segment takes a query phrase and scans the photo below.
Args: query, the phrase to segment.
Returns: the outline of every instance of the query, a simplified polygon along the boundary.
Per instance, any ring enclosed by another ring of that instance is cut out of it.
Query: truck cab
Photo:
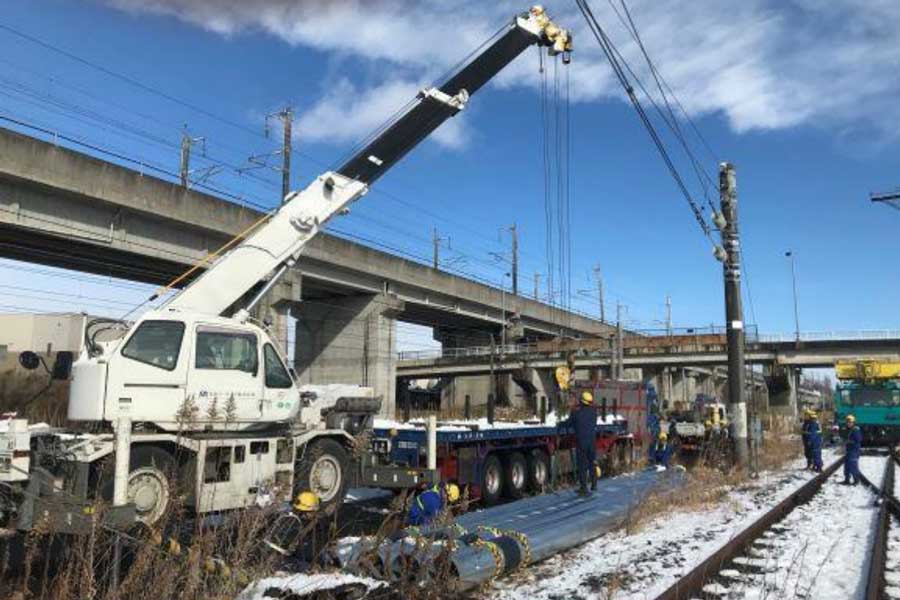
[[[251,322],[238,323],[234,319],[163,310],[150,312],[132,327],[126,336],[114,342],[89,344],[74,365],[68,418],[73,421],[114,421],[121,416],[129,416],[133,421],[149,423],[164,431],[200,431],[208,429],[234,431],[258,429],[295,419],[300,409],[300,394],[278,346],[265,329]]]

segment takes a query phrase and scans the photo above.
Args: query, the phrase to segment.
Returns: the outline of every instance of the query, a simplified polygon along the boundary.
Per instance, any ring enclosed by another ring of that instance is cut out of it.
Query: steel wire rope
[[[674,181],[684,197],[705,237],[712,243],[711,229],[690,193],[657,132],[636,95],[634,90],[617,59],[613,44],[595,18],[591,9],[586,0],[575,0],[585,19],[591,32],[600,46],[621,85],[625,91]]]

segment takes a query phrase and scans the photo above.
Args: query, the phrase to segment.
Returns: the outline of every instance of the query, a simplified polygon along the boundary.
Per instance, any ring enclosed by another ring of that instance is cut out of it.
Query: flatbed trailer
[[[375,424],[371,448],[361,471],[365,485],[387,488],[409,488],[425,483],[452,481],[466,488],[472,500],[479,499],[488,505],[496,504],[501,498],[518,499],[529,493],[538,493],[550,485],[554,477],[574,472],[574,433],[571,427],[558,428],[555,423],[526,422],[489,424],[485,421],[436,423],[431,428],[423,421],[417,423]],[[597,456],[604,472],[623,466],[631,461],[633,438],[626,419],[610,416],[597,424],[596,435]]]

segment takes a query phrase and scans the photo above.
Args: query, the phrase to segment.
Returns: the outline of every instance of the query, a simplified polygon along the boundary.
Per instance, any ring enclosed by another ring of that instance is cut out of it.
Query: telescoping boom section
[[[263,222],[238,245],[168,303],[167,308],[192,311],[210,315],[221,315],[234,308],[235,303],[261,280],[271,273],[270,283],[293,264],[308,241],[316,235],[334,215],[342,212],[368,191],[369,186],[445,121],[464,109],[470,97],[527,48],[533,45],[547,46],[551,55],[561,54],[566,62],[571,48],[571,38],[567,31],[556,26],[541,6],[535,6],[528,12],[519,16],[483,50],[439,86],[420,91],[410,107],[336,170],[322,174],[305,189],[291,194],[279,210]]]

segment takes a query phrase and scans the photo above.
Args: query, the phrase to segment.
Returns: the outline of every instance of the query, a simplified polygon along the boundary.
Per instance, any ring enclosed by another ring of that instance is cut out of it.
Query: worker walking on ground
[[[460,497],[459,487],[453,483],[446,484],[440,483],[427,488],[418,494],[413,501],[408,514],[407,524],[411,526],[422,526],[430,524],[442,513],[445,507],[458,501]]]
[[[568,418],[559,425],[559,428],[574,427],[576,442],[576,469],[579,486],[579,495],[587,495],[589,482],[591,491],[596,490],[597,482],[597,473],[595,468],[596,454],[596,445],[597,411],[594,405],[592,392],[582,391],[578,408],[572,412]]]
[[[860,480],[859,461],[862,443],[862,431],[856,423],[855,416],[851,414],[846,416],[847,434],[847,438],[845,442],[844,482],[840,482],[845,485],[858,485]]]
[[[809,416],[809,425],[808,429],[809,443],[812,465],[812,469],[817,472],[821,472],[823,467],[822,456],[822,443],[823,441],[821,428],[817,416],[815,412],[810,411]]]
[[[668,441],[668,435],[665,431],[661,431],[658,436],[653,449],[653,455],[654,463],[657,467],[668,468],[668,465],[671,454],[671,446]]]
[[[810,429],[811,421],[809,409],[805,409],[803,415],[803,420],[801,426],[801,435],[804,451],[804,455],[806,459],[806,469],[810,469],[813,468],[813,460],[810,442]]]

